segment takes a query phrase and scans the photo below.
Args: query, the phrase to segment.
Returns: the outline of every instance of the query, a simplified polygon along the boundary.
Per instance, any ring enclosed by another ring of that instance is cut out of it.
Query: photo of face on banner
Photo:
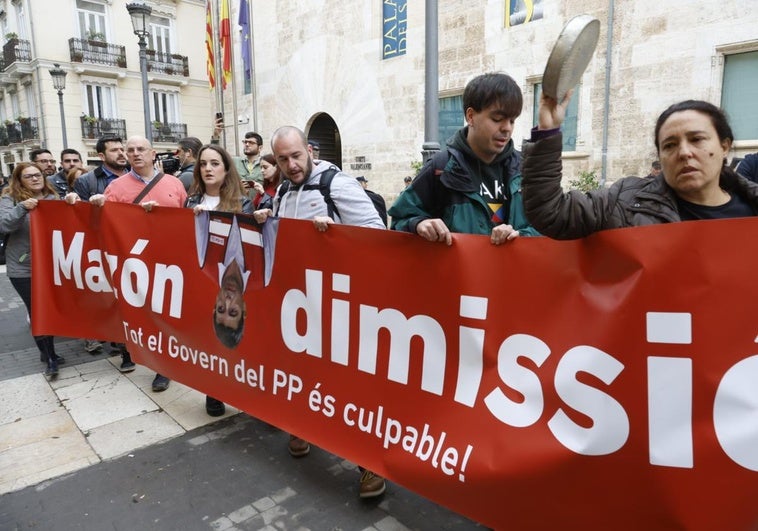
[[[195,216],[195,231],[199,266],[205,273],[218,282],[218,292],[214,299],[212,316],[214,333],[221,343],[228,348],[236,348],[242,339],[247,313],[245,295],[248,289],[253,292],[264,287],[270,278],[271,267],[266,265],[264,238],[262,230],[252,217],[227,213],[202,211]],[[273,228],[267,226],[267,231]]]

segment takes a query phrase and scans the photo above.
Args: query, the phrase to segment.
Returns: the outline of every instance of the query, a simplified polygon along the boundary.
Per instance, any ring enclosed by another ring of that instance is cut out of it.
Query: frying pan
[[[579,15],[568,21],[555,43],[549,57],[543,74],[542,89],[545,95],[561,102],[569,90],[578,84],[593,55],[599,38],[600,21],[589,15]]]

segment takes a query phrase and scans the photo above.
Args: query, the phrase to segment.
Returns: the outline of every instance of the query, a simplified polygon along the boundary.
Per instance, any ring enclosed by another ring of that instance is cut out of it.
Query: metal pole
[[[149,98],[147,71],[147,59],[146,54],[147,42],[144,35],[139,35],[139,58],[142,82],[143,102],[144,123],[145,131],[145,137],[152,145],[152,132],[150,115]]]
[[[254,35],[253,12],[251,3],[248,3],[249,29],[249,37],[251,68],[251,86],[252,102],[253,124],[252,130],[257,132],[258,130],[257,97],[256,82],[256,70],[257,68],[255,58]]]
[[[604,100],[604,107],[602,137],[602,151],[600,184],[604,185],[607,179],[608,153],[608,146],[610,95],[611,72],[612,64],[613,25],[614,11],[614,0],[610,0],[608,9],[607,24],[606,58],[605,69]]]
[[[437,0],[426,0],[425,43],[425,141],[422,147],[422,157],[424,161],[432,157],[434,153],[440,149],[440,145],[438,141],[439,131],[439,103],[438,96],[439,92],[438,69],[438,9]]]
[[[225,114],[224,103],[224,97],[222,83],[223,59],[221,54],[220,39],[221,8],[218,0],[216,0],[216,7],[215,12],[212,12],[212,17],[215,20],[213,36],[213,43],[215,60],[214,61],[214,70],[216,83],[215,96],[217,104],[217,108],[224,116],[224,127],[222,131],[222,146],[231,152],[227,144],[227,128],[229,123],[228,118]],[[239,146],[235,145],[234,155],[239,157]],[[236,129],[236,117],[234,117],[231,123]]]
[[[61,123],[62,131],[62,138],[63,148],[66,149],[67,147],[67,136],[65,118],[63,98],[63,90],[58,90],[57,94],[58,94],[60,114]]]

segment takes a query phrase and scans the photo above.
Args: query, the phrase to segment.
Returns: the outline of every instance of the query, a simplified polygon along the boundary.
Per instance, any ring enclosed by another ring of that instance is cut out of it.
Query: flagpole
[[[230,34],[230,67],[232,75],[231,77],[232,99],[232,110],[234,118],[234,132],[235,152],[238,157],[239,155],[239,147],[240,145],[238,119],[237,95],[236,74],[235,76],[234,44],[234,31],[231,31],[231,23],[232,17],[230,8],[229,18]]]
[[[253,129],[258,132],[257,99],[257,86],[255,80],[255,65],[254,42],[255,42],[254,35],[253,13],[251,4],[249,0],[241,0],[246,2],[248,7],[249,29],[250,65],[251,87],[252,103],[253,125]]]
[[[227,117],[225,116],[224,109],[223,86],[221,78],[223,77],[223,58],[221,54],[220,43],[220,26],[221,22],[220,7],[220,0],[216,0],[214,18],[215,16],[215,31],[213,31],[213,36],[214,54],[216,58],[215,62],[214,74],[216,86],[216,92],[215,96],[217,109],[224,115],[224,126],[222,130],[222,144],[227,150],[227,138],[226,131]],[[232,123],[236,123],[236,119]]]

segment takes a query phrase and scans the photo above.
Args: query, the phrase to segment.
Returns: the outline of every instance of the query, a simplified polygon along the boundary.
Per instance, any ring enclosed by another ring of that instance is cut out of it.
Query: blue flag
[[[241,28],[241,39],[240,43],[243,63],[245,80],[251,80],[252,63],[250,49],[251,51],[249,18],[248,5],[248,0],[240,0],[240,4],[238,24]]]

